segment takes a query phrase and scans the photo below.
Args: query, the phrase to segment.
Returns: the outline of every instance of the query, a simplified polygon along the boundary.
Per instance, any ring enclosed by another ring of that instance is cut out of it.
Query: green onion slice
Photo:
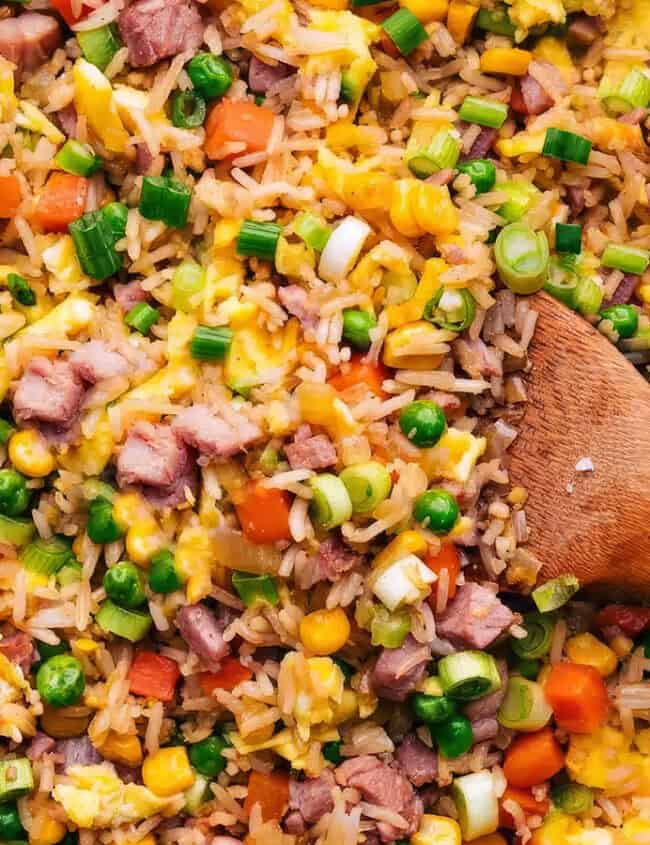
[[[493,162],[488,159],[476,159],[459,164],[458,167],[459,172],[468,175],[476,189],[476,194],[481,194],[491,190],[494,186],[496,179],[496,168]]]
[[[282,227],[272,222],[259,222],[251,220],[245,220],[237,237],[236,252],[242,256],[249,256],[271,261],[274,259],[278,241],[282,232]]]
[[[459,111],[459,117],[463,121],[497,129],[502,127],[508,115],[508,106],[504,103],[484,98],[472,96],[466,96]]]
[[[0,418],[0,445],[6,445],[10,439],[16,431],[16,429],[11,423],[4,419]]]
[[[576,293],[575,304],[578,311],[585,316],[596,314],[600,311],[604,295],[602,289],[593,278],[580,276]]]
[[[77,40],[80,46],[85,59],[92,64],[96,65],[103,72],[122,45],[117,32],[117,28],[114,23],[91,30],[80,31],[76,33]]]
[[[650,264],[650,251],[639,248],[624,245],[609,243],[605,249],[601,257],[601,264],[606,267],[620,270],[625,273],[636,274],[643,274]]]
[[[563,606],[579,590],[580,586],[578,579],[574,575],[566,574],[557,577],[536,588],[532,593],[532,597],[538,609],[542,613],[549,613]]]
[[[494,249],[495,258],[500,278],[513,292],[520,294],[529,294],[540,290],[545,283],[549,264],[549,248],[545,232],[536,232],[523,222],[516,222],[505,226],[497,237]]]
[[[646,108],[650,102],[650,78],[641,68],[633,68],[628,73],[619,86],[613,89],[609,86],[605,75],[599,88],[599,96],[607,110],[614,113],[621,114],[640,108]]]
[[[71,174],[87,177],[98,171],[102,166],[102,159],[98,156],[87,146],[73,139],[68,139],[55,157],[55,163],[63,170]]]
[[[510,642],[512,651],[520,657],[536,659],[545,656],[550,650],[555,623],[555,619],[547,615],[533,613],[524,615],[523,626],[526,631],[526,637],[520,639],[512,638]]]
[[[539,730],[549,722],[553,714],[552,710],[545,697],[543,687],[536,682],[517,675],[513,675],[509,677],[506,695],[497,714],[498,721],[506,728],[527,732]]]
[[[552,790],[551,794],[554,805],[561,811],[570,815],[589,815],[593,807],[594,799],[592,790],[587,786],[573,782],[556,786]]]
[[[411,630],[411,616],[407,609],[390,612],[385,608],[379,605],[374,611],[370,625],[371,641],[373,646],[382,646],[386,648],[399,648]]]
[[[116,605],[111,601],[107,599],[102,604],[95,617],[96,623],[105,631],[133,642],[137,642],[145,637],[153,623],[149,613],[125,609]]]
[[[45,575],[51,575],[56,573],[74,557],[70,547],[67,543],[56,537],[46,540],[39,538],[30,543],[23,550],[20,557],[22,565],[29,571]]]
[[[220,361],[224,360],[230,349],[234,335],[234,332],[230,329],[223,327],[216,328],[202,325],[200,325],[195,329],[190,346],[190,354],[195,360]]]
[[[392,486],[391,476],[384,464],[377,461],[369,461],[347,467],[341,472],[339,478],[344,484],[352,504],[353,512],[358,513],[371,513],[377,505],[388,497]]]
[[[191,196],[191,190],[181,182],[173,177],[163,176],[148,176],[143,178],[141,196],[139,206],[140,213],[147,219],[164,221],[168,226],[178,228],[186,225]]]
[[[435,133],[429,144],[425,147],[409,144],[406,151],[405,161],[410,170],[416,177],[424,179],[442,170],[455,168],[460,154],[461,146],[457,136],[449,130],[442,129]]]
[[[34,786],[34,782],[31,764],[28,758],[22,757],[20,758],[0,760],[0,802],[6,802],[18,799],[32,792]]]
[[[35,532],[35,527],[31,520],[19,518],[13,518],[0,514],[0,542],[19,547],[25,546],[32,538]]]
[[[195,128],[203,124],[207,113],[207,106],[206,101],[203,96],[196,91],[177,91],[172,95],[170,110],[172,122],[175,127],[189,129]]]
[[[323,219],[310,213],[302,212],[295,219],[293,225],[294,231],[306,244],[319,252],[323,250],[331,234],[331,228],[327,225]]]
[[[77,560],[67,562],[56,574],[56,580],[59,585],[63,587],[68,586],[81,580],[83,570],[82,566]]]
[[[206,273],[203,267],[192,261],[185,261],[176,267],[171,281],[172,291],[171,304],[174,309],[189,312],[196,308],[198,304],[199,295],[206,286]]]
[[[423,318],[442,329],[457,332],[461,332],[467,329],[473,322],[476,312],[476,303],[471,293],[466,289],[447,289],[441,286],[424,307]]]
[[[417,17],[408,8],[401,8],[383,22],[381,27],[395,45],[402,55],[408,55],[427,39],[428,35],[424,27]]]
[[[235,571],[232,576],[232,584],[238,594],[246,606],[249,608],[263,604],[276,605],[279,601],[279,596],[275,579],[273,576],[266,574],[257,575],[240,571]]]
[[[350,519],[353,511],[352,503],[346,487],[342,480],[334,474],[328,473],[323,473],[312,477],[309,481],[313,495],[310,505],[310,513],[315,522],[326,531],[338,526]]]
[[[144,302],[139,302],[124,316],[124,323],[144,335],[148,334],[153,325],[157,322],[160,317],[160,311]]]
[[[478,651],[464,651],[443,657],[438,663],[438,675],[445,695],[458,700],[470,701],[487,695],[501,688],[501,680],[495,660],[489,653]]]
[[[497,185],[497,191],[506,193],[508,198],[497,210],[498,214],[510,223],[520,220],[533,206],[541,194],[538,188],[530,182],[518,181],[509,181]]]
[[[546,132],[542,155],[559,159],[563,161],[578,163],[584,165],[588,162],[593,143],[589,139],[566,130],[550,127]]]
[[[582,227],[578,224],[556,223],[555,232],[556,248],[558,252],[574,254],[580,254],[582,249]]]
[[[101,215],[107,220],[113,233],[113,239],[115,243],[125,237],[127,219],[128,217],[128,208],[125,204],[115,201],[102,207],[100,211]]]
[[[87,213],[67,226],[73,241],[79,262],[84,273],[94,279],[101,281],[116,273],[122,265],[122,256],[114,250],[115,237],[110,222],[99,210]]]
[[[36,295],[26,279],[19,274],[11,272],[7,277],[7,287],[13,299],[21,305],[30,307],[36,304]]]
[[[560,257],[553,256],[550,261],[548,277],[544,285],[544,290],[557,299],[572,309],[577,307],[577,294],[580,278],[575,268],[574,255],[568,254],[566,256]]]
[[[511,21],[506,7],[501,4],[492,9],[481,8],[478,13],[475,23],[478,28],[496,34],[506,36],[512,38],[515,34],[515,26]]]

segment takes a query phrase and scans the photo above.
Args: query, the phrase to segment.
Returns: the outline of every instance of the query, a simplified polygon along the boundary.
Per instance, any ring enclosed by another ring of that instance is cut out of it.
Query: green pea
[[[426,724],[438,724],[444,722],[457,713],[457,708],[455,703],[443,695],[439,696],[428,695],[423,693],[415,693],[412,697],[410,703],[415,717]]]
[[[371,344],[369,333],[372,328],[376,327],[377,322],[373,314],[367,311],[356,309],[344,309],[343,314],[343,329],[342,333],[343,339],[356,349],[363,351],[367,351]]]
[[[38,692],[43,700],[48,704],[54,707],[63,707],[76,704],[80,700],[85,688],[85,679],[82,665],[79,660],[70,655],[58,655],[49,659],[39,668],[36,679]]]
[[[405,436],[419,448],[429,448],[436,445],[444,433],[447,427],[445,415],[441,408],[436,402],[428,400],[419,400],[409,404],[401,410],[399,422],[401,429]]]
[[[17,840],[24,837],[25,831],[20,821],[16,803],[14,802],[0,804],[0,842],[8,842],[12,840]]]
[[[121,538],[125,532],[117,523],[113,515],[113,507],[111,502],[103,496],[98,496],[90,502],[89,509],[87,527],[87,533],[92,542],[99,544],[104,544],[113,542]]]
[[[155,554],[151,561],[151,567],[149,571],[149,586],[154,591],[163,594],[167,594],[175,591],[181,588],[183,582],[176,568],[173,555],[169,550],[164,550]]]
[[[30,493],[27,488],[25,478],[19,473],[12,469],[2,469],[0,472],[0,512],[5,515],[12,517],[21,515],[28,508],[30,499]]]
[[[512,667],[514,672],[517,672],[525,678],[529,680],[536,680],[541,670],[542,665],[540,661],[532,658],[521,658]]]
[[[460,172],[468,175],[476,189],[477,195],[491,190],[495,183],[496,175],[496,168],[493,162],[487,159],[476,159],[465,163],[460,164],[456,167]]]
[[[600,313],[600,317],[611,322],[620,339],[626,339],[632,337],[637,330],[639,318],[638,311],[634,306],[625,304],[613,305],[604,309]]]
[[[450,760],[468,752],[473,744],[474,740],[471,722],[465,717],[461,715],[455,715],[445,722],[432,729],[432,735],[444,757]]]
[[[331,741],[324,744],[322,749],[323,755],[327,760],[335,765],[339,765],[343,759],[341,755],[340,750],[342,743],[341,741]]]
[[[188,754],[192,766],[202,775],[209,778],[215,777],[223,771],[226,765],[226,760],[221,753],[229,745],[221,735],[214,734],[205,739],[190,746]]]
[[[459,508],[455,498],[449,493],[442,489],[431,489],[417,497],[415,501],[413,512],[414,518],[426,528],[435,534],[442,535],[449,533],[457,522],[459,515]]]
[[[186,67],[187,72],[196,90],[205,98],[222,97],[230,87],[233,81],[233,74],[232,65],[223,58],[207,52],[200,52],[194,56]]]
[[[104,576],[103,585],[109,599],[119,606],[129,609],[133,609],[142,605],[146,600],[142,571],[134,564],[129,561],[122,561],[107,571]]]

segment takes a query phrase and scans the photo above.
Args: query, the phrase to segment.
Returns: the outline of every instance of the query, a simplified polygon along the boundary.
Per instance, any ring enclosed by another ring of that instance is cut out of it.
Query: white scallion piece
[[[319,275],[323,280],[335,283],[339,282],[346,277],[353,267],[371,230],[367,223],[353,216],[348,216],[334,229],[321,254],[318,271]]]
[[[452,797],[456,805],[460,825],[464,841],[470,841],[497,831],[499,820],[499,807],[493,778],[490,772],[485,770],[456,778],[452,786]]]
[[[395,611],[399,606],[414,604],[429,593],[430,585],[437,577],[416,555],[410,554],[387,567],[372,582],[371,589],[388,610]]]

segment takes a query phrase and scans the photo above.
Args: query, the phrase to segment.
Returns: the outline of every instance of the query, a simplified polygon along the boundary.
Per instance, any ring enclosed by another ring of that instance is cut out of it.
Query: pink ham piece
[[[242,414],[232,409],[222,415],[205,405],[193,405],[180,413],[173,422],[172,428],[177,437],[188,445],[196,449],[207,459],[224,459],[232,456],[245,449],[252,443],[261,437],[262,433],[258,426],[252,423]]]
[[[509,608],[501,602],[493,591],[476,583],[467,583],[459,588],[456,595],[442,615],[437,618],[437,636],[447,639],[458,648],[484,649],[491,645],[496,639],[514,623],[516,618]]]
[[[308,302],[309,297],[307,291],[298,285],[288,285],[290,286],[278,288],[278,298],[283,306],[290,314],[298,319],[304,329],[312,330],[315,329],[319,322],[318,311],[313,305]]]
[[[27,634],[23,632],[19,632],[3,637],[0,641],[0,654],[2,654],[12,663],[20,667],[24,675],[27,675],[33,662],[38,659],[38,653],[34,647],[32,638]]]
[[[535,78],[528,73],[517,82],[513,88],[510,103],[513,110],[521,114],[528,115],[538,115],[548,110],[554,105],[554,101]]]
[[[576,44],[583,47],[589,47],[598,39],[601,33],[598,19],[584,14],[577,14],[569,24],[567,32],[568,38]]]
[[[125,284],[115,284],[113,288],[113,294],[119,306],[124,313],[128,313],[136,304],[147,300],[147,294],[142,287],[142,282],[139,280],[135,280]]]
[[[118,23],[120,34],[128,50],[128,61],[134,67],[148,67],[164,59],[186,51],[195,51],[202,43],[204,26],[197,7],[192,0],[135,0],[120,13]]]
[[[312,435],[310,425],[301,425],[295,433],[293,442],[284,446],[284,451],[292,469],[309,469],[314,470],[327,468],[337,463],[337,452],[331,440],[325,434]]]
[[[225,615],[220,619],[202,603],[194,605],[187,605],[180,609],[176,617],[176,623],[183,638],[194,653],[199,657],[206,668],[212,671],[218,671],[223,658],[230,653],[230,646],[223,638],[223,632],[228,622],[229,617]]]
[[[91,341],[84,344],[74,351],[68,360],[79,378],[91,384],[110,378],[126,375],[129,369],[129,365],[123,356],[117,352],[112,350],[102,341]]]
[[[0,21],[0,55],[17,65],[20,70],[31,71],[50,58],[52,54],[63,42],[60,25],[54,17],[34,12],[27,12],[14,18],[10,18]]]
[[[265,63],[253,55],[249,64],[248,79],[248,85],[251,91],[257,94],[266,94],[273,85],[295,73],[295,69],[287,64],[280,62],[273,65]]]
[[[25,372],[19,381],[13,399],[14,415],[19,423],[34,421],[53,424],[62,428],[68,428],[77,416],[84,388],[72,365],[67,361],[60,359],[51,360],[45,357],[37,356],[31,360]]]
[[[331,812],[334,806],[332,791],[335,786],[335,779],[332,771],[326,768],[318,778],[308,778],[301,782],[291,777],[289,784],[289,807],[284,826],[287,832],[297,835],[303,835],[308,825],[314,824],[325,814]]]
[[[438,757],[435,751],[429,748],[413,734],[408,734],[404,739],[395,754],[395,759],[411,783],[417,788],[435,781],[438,771]]]
[[[404,701],[414,690],[426,672],[426,666],[431,658],[431,653],[429,648],[417,642],[412,635],[408,635],[400,647],[395,649],[383,648],[371,672],[369,680],[371,687],[378,696],[393,701]]]

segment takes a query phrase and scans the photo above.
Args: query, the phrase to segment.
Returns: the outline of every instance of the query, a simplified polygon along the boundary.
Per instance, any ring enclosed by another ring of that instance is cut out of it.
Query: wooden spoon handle
[[[565,572],[574,572],[583,583],[603,587],[611,586],[632,597],[650,596],[650,387],[618,350],[587,322],[545,294],[536,295],[531,305],[539,311],[538,327],[531,348],[533,366],[528,386],[528,401],[520,427],[520,434],[512,447],[510,469],[512,482],[527,488],[529,495],[526,511],[531,533],[528,549],[542,561],[545,580]],[[578,472],[576,467],[583,458],[593,462],[594,471]]]

